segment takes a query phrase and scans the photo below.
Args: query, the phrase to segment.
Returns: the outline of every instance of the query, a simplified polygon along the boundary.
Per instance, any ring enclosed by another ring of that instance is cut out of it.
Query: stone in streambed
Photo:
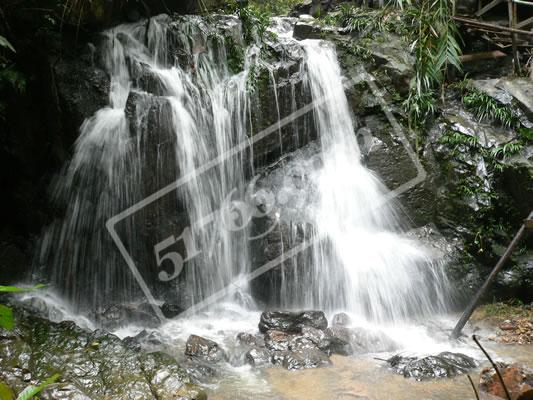
[[[331,325],[334,326],[343,326],[345,327],[351,325],[352,322],[350,316],[347,314],[342,312],[337,314],[333,316]]]
[[[397,348],[397,344],[389,337],[385,333],[370,330],[360,327],[349,328],[344,326],[335,326],[327,328],[325,332],[330,342],[329,349],[331,353],[343,355],[362,354],[372,352],[376,352],[391,351]]]
[[[160,307],[162,312],[165,317],[170,319],[174,318],[180,314],[185,311],[184,308],[179,305],[166,302]]]
[[[325,314],[321,311],[304,311],[300,312],[278,311],[268,311],[262,313],[259,325],[260,332],[264,333],[270,330],[275,330],[290,333],[300,333],[304,326],[309,326],[318,329],[327,329],[328,323]]]
[[[438,378],[450,378],[465,373],[469,370],[476,367],[476,362],[471,357],[458,353],[444,352],[434,356],[428,356],[420,358],[416,357],[406,357],[397,355],[387,360],[390,365],[395,372],[401,374],[407,378],[414,378],[419,381],[427,379]]]
[[[211,340],[195,335],[190,335],[186,343],[185,355],[199,359],[211,362],[218,362],[224,360],[226,357],[224,350],[215,342]]]
[[[289,346],[291,341],[296,335],[276,330],[270,330],[265,333],[264,338],[264,342],[267,349],[274,351],[284,351],[289,350]]]
[[[519,400],[529,400],[533,399],[533,371],[524,367],[514,364],[508,365],[501,363],[498,366],[504,382],[512,399]],[[480,381],[479,386],[480,394],[488,394],[497,398],[501,398],[505,399],[506,395],[496,374],[493,368],[489,367],[482,370],[480,374]]]
[[[322,330],[307,326],[302,327],[302,336],[313,342],[315,346],[324,351],[329,351],[329,346],[330,348],[331,343],[330,339],[326,333]]]
[[[354,349],[352,345],[352,334],[350,329],[345,327],[339,326],[327,328],[325,332],[329,339],[330,343],[329,350],[334,354],[338,354],[347,356],[354,354]]]
[[[240,332],[237,336],[236,338],[240,344],[246,345],[249,346],[257,346],[262,347],[265,345],[264,340],[262,336],[256,335],[250,333]]]
[[[271,353],[267,349],[255,347],[248,351],[245,357],[247,363],[255,367],[265,366],[271,364]]]
[[[307,348],[295,352],[291,352],[285,355],[282,362],[283,367],[289,370],[293,370],[315,368],[326,366],[331,364],[329,357],[323,352],[316,348]]]

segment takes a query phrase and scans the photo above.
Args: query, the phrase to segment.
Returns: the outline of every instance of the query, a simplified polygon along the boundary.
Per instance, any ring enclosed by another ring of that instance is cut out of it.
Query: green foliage
[[[242,23],[244,37],[247,43],[258,43],[263,41],[266,37],[266,36],[271,34],[268,30],[270,25],[271,13],[264,8],[254,4],[242,5],[236,1],[232,0],[223,11],[238,15]]]
[[[5,37],[0,35],[0,50],[4,49],[6,51],[0,52],[0,91],[10,88],[14,89],[17,93],[21,93],[26,88],[26,81],[22,73],[16,69],[14,62],[11,59],[12,53],[16,53],[15,49],[12,45]],[[4,115],[6,106],[3,100],[0,100],[0,120],[4,119]]]
[[[522,140],[533,142],[533,129],[531,128],[521,127],[517,129],[517,132],[520,138],[524,139]]]
[[[60,375],[55,373],[54,375],[44,381],[44,382],[37,386],[29,386],[22,391],[19,395],[16,400],[29,400],[33,398],[42,391],[55,382],[59,379]]]
[[[467,94],[463,96],[462,100],[469,110],[472,111],[478,120],[491,120],[500,122],[503,126],[512,127],[516,127],[520,124],[520,120],[512,111],[509,107],[503,105],[493,98],[485,93],[475,89],[468,89]]]
[[[502,320],[520,318],[533,318],[533,308],[524,305],[523,302],[518,299],[511,299],[505,302],[493,303],[486,304],[478,307],[474,316],[478,319],[495,318],[493,319]]]
[[[454,149],[454,151],[461,146],[466,146],[470,148],[476,148],[479,144],[479,139],[475,136],[468,135],[461,132],[449,129],[439,138],[439,143],[446,145]]]
[[[372,53],[368,47],[369,43],[367,43],[365,39],[361,39],[361,40],[357,42],[353,41],[343,42],[339,43],[338,46],[348,53],[349,53],[365,61],[371,61],[374,59]]]
[[[415,3],[408,0],[394,0],[388,3],[396,8],[386,7],[378,9],[371,9],[350,4],[342,4],[335,15],[324,20],[325,23],[338,25],[358,34],[360,38],[370,37],[377,32],[393,32],[408,39],[411,43],[411,49],[415,57],[415,75],[412,80],[408,97],[404,102],[404,106],[410,117],[410,121],[415,127],[420,127],[429,115],[433,114],[436,108],[437,96],[436,90],[444,83],[446,70],[451,66],[460,70],[461,66],[459,57],[461,53],[458,29],[452,17],[452,3],[448,0],[420,0]],[[363,48],[354,46],[353,52],[369,57],[369,53]]]
[[[21,72],[17,70],[13,64],[4,63],[0,62],[0,90],[6,87],[10,87],[20,93],[24,91],[26,86],[26,81],[24,76]]]
[[[243,70],[245,61],[245,51],[243,47],[237,43],[235,41],[232,37],[226,37],[224,38],[227,55],[228,69],[234,74],[235,74]]]
[[[14,395],[12,390],[11,389],[11,388],[1,381],[0,382],[0,399],[3,400],[10,400],[14,399]]]
[[[8,330],[12,330],[14,326],[14,320],[13,313],[12,309],[6,306],[2,305],[0,305],[0,328],[3,328]]]
[[[521,152],[524,148],[524,144],[519,140],[515,140],[510,142],[494,148],[490,150],[488,160],[490,164],[495,170],[502,171],[505,166],[503,163],[506,159]]]
[[[398,12],[398,10],[387,7],[377,9],[373,9],[362,7],[358,7],[352,4],[342,4],[339,9],[338,13],[326,17],[322,20],[329,25],[337,25],[351,32],[356,32],[361,36],[371,36],[377,32],[395,32],[400,34],[405,32],[406,25],[413,24],[409,18],[404,18],[406,14]]]
[[[411,47],[416,59],[415,68],[415,75],[411,82],[410,94],[404,105],[415,125],[420,125],[428,115],[434,112],[436,95],[435,89],[443,85],[447,68],[451,66],[461,70],[460,56],[461,52],[458,29],[452,17],[452,2],[445,0],[421,0],[419,6],[415,11],[417,28]]]
[[[251,2],[255,8],[263,12],[273,15],[288,15],[293,8],[297,5],[301,3],[301,0],[253,0]]]
[[[254,92],[260,88],[266,88],[270,86],[271,73],[265,66],[260,63],[254,63],[250,68],[247,80],[247,90],[250,92]]]
[[[403,104],[405,109],[408,111],[411,123],[417,127],[422,126],[428,115],[433,114],[436,108],[436,97],[434,92],[430,90],[420,93],[414,90],[410,90],[408,97]]]
[[[14,320],[13,313],[12,309],[4,305],[0,305],[0,327],[10,330],[13,329],[14,324]],[[0,293],[17,293],[28,292],[43,288],[45,287],[45,285],[39,284],[35,286],[30,288],[20,288],[12,286],[0,286]]]
[[[43,284],[39,284],[29,288],[22,288],[11,286],[1,286],[0,284],[0,292],[9,293],[17,293],[30,292],[47,287]]]
[[[4,36],[0,35],[0,47],[5,48],[12,51],[12,52],[16,52],[14,48],[11,44]]]

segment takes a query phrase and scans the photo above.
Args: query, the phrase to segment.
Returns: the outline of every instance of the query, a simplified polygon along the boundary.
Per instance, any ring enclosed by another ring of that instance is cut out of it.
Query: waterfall
[[[287,96],[278,96],[275,63],[263,60],[260,44],[244,46],[240,24],[235,18],[221,17],[222,32],[197,16],[175,20],[163,15],[142,23],[119,26],[104,33],[101,49],[102,66],[110,76],[110,104],[83,122],[72,158],[53,186],[54,199],[66,212],[44,233],[36,263],[38,276],[49,276],[51,284],[80,308],[93,309],[115,302],[126,302],[141,298],[139,290],[104,226],[108,219],[183,176],[191,176],[187,184],[121,222],[116,229],[148,285],[163,302],[178,298],[190,306],[230,284],[235,278],[251,272],[250,230],[227,230],[218,210],[231,194],[243,197],[256,166],[252,148],[229,157],[207,172],[195,173],[197,168],[251,139],[258,129],[258,120],[286,115],[283,103],[294,112],[303,99],[318,100],[311,116],[315,126],[293,120],[288,132],[277,126],[275,144],[280,152],[289,152],[311,140],[318,133],[319,166],[309,161],[309,198],[302,228],[317,235],[319,239],[301,265],[295,260],[292,272],[283,264],[278,303],[288,307],[314,307],[330,311],[344,309],[376,321],[392,321],[443,310],[446,302],[445,277],[430,255],[401,231],[395,204],[384,200],[387,190],[378,178],[361,163],[353,119],[344,90],[341,72],[333,45],[318,40],[294,41],[285,21],[278,38],[282,50],[301,55],[299,70],[294,73],[304,82],[300,88],[291,83]],[[172,272],[159,269],[154,260],[154,244],[179,247],[173,240],[186,228],[190,229],[193,248],[202,250],[187,262],[182,275],[167,284]],[[277,115],[264,115],[255,105],[263,94],[250,89],[250,81],[257,67],[266,68]],[[230,71],[231,50],[236,46],[244,49],[242,71]],[[245,284],[239,288],[244,296],[250,292]],[[230,46],[227,37],[236,41]]]
[[[197,168],[245,140],[250,118],[247,78],[257,50],[252,46],[247,51],[243,71],[233,75],[228,68],[228,55],[223,36],[205,24],[201,18],[191,17],[172,22],[169,17],[163,15],[139,24],[122,25],[105,32],[100,51],[103,67],[110,76],[110,104],[87,119],[81,127],[72,158],[53,186],[55,202],[66,209],[65,215],[46,230],[36,264],[41,277],[50,277],[50,283],[82,309],[97,308],[115,302],[131,301],[141,296],[136,284],[105,228],[106,220],[181,177],[193,173]],[[247,265],[246,238],[231,237],[215,219],[209,226],[200,226],[198,222],[214,212],[231,190],[243,186],[245,174],[251,167],[249,160],[241,156],[230,158],[213,170],[195,177],[186,185],[151,207],[141,210],[117,228],[126,247],[136,261],[143,277],[154,290],[158,290],[158,277],[166,276],[154,268],[153,245],[172,235],[178,236],[182,228],[189,227],[197,248],[211,249],[188,262],[185,282],[179,288],[187,287],[187,293],[180,292],[180,296],[193,303],[224,286]],[[234,17],[225,20],[226,35],[241,38],[240,25]],[[165,285],[161,294],[167,299],[177,295]],[[180,50],[180,54],[171,54],[171,49]]]
[[[361,157],[355,134],[354,123],[343,87],[342,76],[334,47],[326,42],[315,40],[302,41],[305,53],[306,82],[314,99],[318,104],[314,111],[316,128],[320,136],[322,166],[314,174],[313,179],[319,199],[311,215],[320,243],[314,246],[309,266],[312,272],[307,274],[310,280],[300,280],[299,286],[293,294],[294,298],[305,299],[302,303],[331,310],[344,309],[379,322],[403,320],[412,315],[428,315],[444,310],[446,304],[445,277],[439,265],[433,262],[430,255],[415,242],[406,238],[399,229],[401,225],[396,210],[397,204],[385,201],[387,189],[374,174],[361,163]]]

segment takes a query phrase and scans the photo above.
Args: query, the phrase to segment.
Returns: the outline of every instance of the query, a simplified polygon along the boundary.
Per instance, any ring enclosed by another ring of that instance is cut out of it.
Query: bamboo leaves
[[[14,48],[11,44],[4,36],[0,35],[0,47],[6,48],[12,51],[12,52],[16,52]]]

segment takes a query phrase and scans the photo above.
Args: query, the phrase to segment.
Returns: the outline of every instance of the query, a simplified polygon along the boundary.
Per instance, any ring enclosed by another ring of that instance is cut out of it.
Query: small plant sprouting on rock
[[[500,159],[504,159],[511,156],[519,153],[524,147],[523,143],[519,141],[513,141],[492,149],[491,154],[492,157]]]
[[[230,1],[226,8],[223,10],[224,12],[237,15],[240,19],[242,23],[244,39],[248,43],[254,43],[263,42],[267,37],[267,35],[274,36],[274,33],[268,31],[271,21],[272,14],[265,9],[254,4],[246,4],[235,1]]]
[[[4,305],[0,305],[0,328],[3,328],[9,330],[13,329],[14,323],[13,312],[11,308]],[[40,284],[30,288],[21,288],[13,286],[0,286],[0,293],[19,293],[32,291],[46,287],[44,285]]]
[[[452,17],[453,2],[446,0],[422,0],[416,11],[417,17],[413,20],[418,22],[415,37],[411,47],[416,59],[415,68],[415,75],[411,82],[410,94],[405,103],[405,107],[409,114],[412,122],[415,126],[419,126],[425,121],[426,117],[434,112],[436,99],[436,89],[444,84],[446,71],[451,66],[461,71],[459,36],[459,31]]]
[[[525,141],[533,142],[533,128],[531,128],[521,127],[517,129],[518,136]]]
[[[476,89],[468,89],[462,100],[469,110],[472,111],[478,120],[493,120],[498,122],[507,127],[517,127],[520,123],[519,119],[508,106],[503,105],[493,98],[485,93]]]
[[[479,144],[479,140],[477,136],[468,135],[458,131],[451,129],[447,129],[444,133],[439,139],[439,143],[446,145],[454,149],[454,153],[460,146],[464,145],[470,148],[476,148]]]

